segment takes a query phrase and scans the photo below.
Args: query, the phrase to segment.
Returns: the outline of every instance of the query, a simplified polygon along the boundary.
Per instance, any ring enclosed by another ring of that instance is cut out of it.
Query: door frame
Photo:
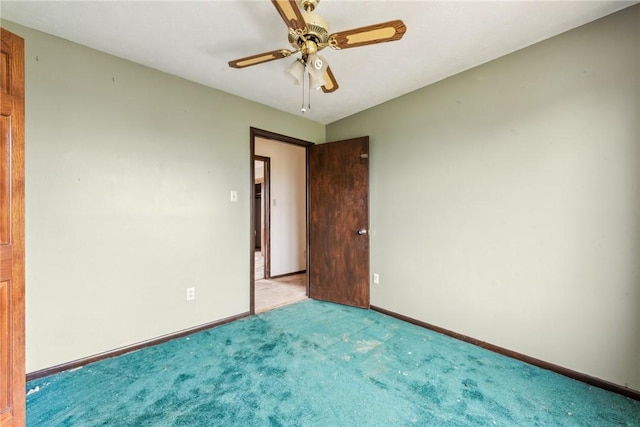
[[[264,240],[262,243],[261,248],[264,258],[264,279],[267,279],[271,277],[270,272],[270,222],[271,224],[270,205],[271,201],[270,194],[270,158],[268,157],[258,155],[254,155],[254,164],[254,183],[255,181],[255,161],[259,161],[263,162],[264,168],[263,177],[262,202],[262,206],[261,210],[264,216],[262,226],[264,229]],[[254,235],[254,249],[255,247],[255,233]],[[255,199],[255,186],[254,188],[254,201]],[[255,221],[254,219],[253,227],[255,228]]]
[[[251,213],[253,210],[253,205],[255,198],[255,139],[260,138],[272,140],[279,142],[305,147],[305,181],[306,187],[305,208],[306,239],[305,248],[306,252],[305,267],[308,272],[309,270],[310,261],[309,254],[309,149],[314,143],[254,127],[250,127],[250,193],[249,191]],[[255,239],[254,232],[255,226],[253,212],[250,216],[250,314],[255,315]],[[306,278],[306,292],[309,296],[309,278],[307,273]]]

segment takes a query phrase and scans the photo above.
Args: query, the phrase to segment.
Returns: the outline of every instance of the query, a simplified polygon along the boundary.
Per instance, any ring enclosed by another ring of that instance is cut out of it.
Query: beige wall
[[[3,21],[1,25],[26,39],[26,165],[27,371],[30,372],[249,311],[250,277],[250,168],[249,131],[251,126],[310,141],[324,142],[324,126],[56,38]],[[186,287],[196,287],[196,301],[185,302]],[[238,190],[239,202],[230,202],[230,190]]]
[[[271,203],[270,212],[270,269],[271,277],[306,270],[305,252],[306,248],[306,149],[300,146],[256,137],[255,154],[270,158],[270,199]]]
[[[372,304],[618,384],[640,389],[640,5],[626,10],[327,126],[327,140],[337,140],[367,134],[371,136],[371,270],[380,274],[380,285],[372,285]]]

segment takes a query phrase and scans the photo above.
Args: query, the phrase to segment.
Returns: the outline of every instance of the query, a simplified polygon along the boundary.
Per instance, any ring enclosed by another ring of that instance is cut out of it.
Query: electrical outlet
[[[189,301],[195,300],[195,288],[191,287],[186,289],[186,300]]]
[[[373,283],[375,284],[379,284],[379,274],[377,273],[373,273]]]

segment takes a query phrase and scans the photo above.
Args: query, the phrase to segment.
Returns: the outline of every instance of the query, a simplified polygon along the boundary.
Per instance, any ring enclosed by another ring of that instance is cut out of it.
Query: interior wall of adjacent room
[[[622,11],[327,126],[328,141],[368,134],[371,138],[371,266],[380,276],[380,285],[371,285],[371,303],[442,327],[625,386],[640,388],[640,131],[640,5]]]
[[[255,210],[260,209],[259,230],[256,229],[254,237],[255,241],[255,246],[260,248],[260,252],[264,257],[265,228],[265,204],[264,206],[265,198],[265,162],[260,160],[254,160],[254,184],[260,184],[261,192],[259,202],[259,209],[256,205]]]
[[[325,126],[288,114],[57,38],[2,20],[2,26],[26,39],[26,180],[27,372],[38,370],[249,311],[250,185],[250,126],[316,142],[325,141]],[[186,287],[195,287],[196,301],[185,302]],[[238,203],[230,203],[230,190],[238,191]]]
[[[306,151],[304,147],[256,137],[254,154],[270,158],[270,270],[271,277],[305,270],[306,230]]]

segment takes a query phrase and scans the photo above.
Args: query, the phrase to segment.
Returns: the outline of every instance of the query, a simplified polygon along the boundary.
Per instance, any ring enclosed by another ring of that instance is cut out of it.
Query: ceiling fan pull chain
[[[307,85],[308,91],[308,95],[307,99],[308,103],[308,108],[310,111],[311,107],[310,103],[311,91],[311,76],[309,76],[308,81],[308,87]]]
[[[305,106],[305,86],[304,81],[306,72],[303,71],[302,78],[301,86],[302,88],[302,102],[301,111],[303,115],[306,111]]]

